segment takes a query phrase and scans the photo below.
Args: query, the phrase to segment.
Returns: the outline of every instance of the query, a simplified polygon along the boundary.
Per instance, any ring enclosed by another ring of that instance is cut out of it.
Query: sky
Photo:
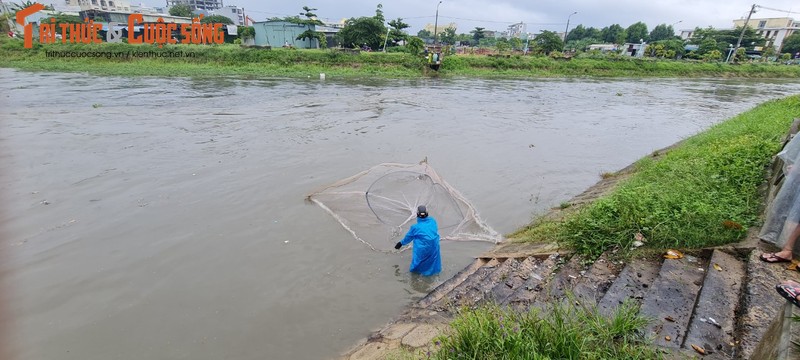
[[[482,27],[488,30],[504,31],[513,23],[524,22],[527,26],[527,32],[537,33],[543,30],[563,32],[569,19],[570,30],[579,24],[601,28],[617,23],[626,28],[637,21],[643,21],[651,31],[658,24],[674,25],[676,31],[698,27],[733,28],[732,20],[746,18],[754,0],[613,0],[572,0],[550,1],[510,0],[443,0],[439,6],[439,28],[450,23],[457,23],[457,33],[467,33],[476,27]],[[299,15],[304,5],[316,8],[318,17],[326,21],[337,22],[345,18],[374,15],[377,4],[382,2],[384,15],[387,21],[400,17],[411,26],[406,32],[415,34],[427,24],[434,24],[438,0],[406,0],[402,1],[372,0],[305,0],[299,1],[277,0],[266,1],[256,0],[223,0],[224,4],[242,7],[251,18],[257,21],[276,16]],[[800,3],[796,0],[768,0],[756,4],[764,7],[785,10],[781,12],[759,7],[752,18],[783,17],[788,16],[800,21]],[[148,0],[131,0],[132,4],[142,3],[148,6],[163,6],[166,1]]]

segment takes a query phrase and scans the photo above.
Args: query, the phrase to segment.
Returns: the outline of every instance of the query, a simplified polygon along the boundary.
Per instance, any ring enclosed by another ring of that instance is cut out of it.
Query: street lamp
[[[438,25],[438,10],[439,6],[442,2],[442,0],[440,0],[437,5],[436,8],[435,24],[434,29],[434,46],[438,45],[437,35]]]
[[[672,28],[673,32],[673,37],[675,34],[675,30],[674,26],[680,23],[682,23],[682,20],[680,20],[674,23],[670,26]]]
[[[387,27],[387,32],[383,48],[383,52],[385,53],[386,52],[386,48],[388,41],[389,34],[391,29],[391,27]]]
[[[577,14],[577,10],[576,12],[574,12],[568,16],[568,20],[567,20],[565,32],[564,37],[564,43],[566,43],[567,39],[569,24],[571,16]]]
[[[639,52],[637,53],[637,57],[643,57],[644,55],[645,48],[644,47],[644,42],[643,38],[640,38],[640,43]]]
[[[729,44],[729,50],[728,55],[725,62],[728,63],[731,57],[731,55],[733,51],[733,44]]]

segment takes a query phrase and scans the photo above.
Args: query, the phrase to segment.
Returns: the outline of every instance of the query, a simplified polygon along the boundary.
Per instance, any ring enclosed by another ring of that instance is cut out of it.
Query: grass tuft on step
[[[630,249],[636,234],[640,233],[646,240],[646,246],[654,248],[700,248],[738,241],[745,236],[747,228],[756,224],[760,207],[758,187],[764,182],[764,169],[780,149],[780,140],[786,134],[793,119],[800,117],[800,96],[793,96],[767,102],[688,139],[659,158],[645,157],[637,163],[635,173],[619,185],[613,192],[557,222],[544,222],[530,226],[512,235],[518,241],[558,240],[572,246],[580,253],[594,257],[611,248]]]
[[[596,309],[575,305],[571,302],[558,302],[541,312],[534,309],[526,313],[522,313],[492,305],[462,312],[452,321],[450,333],[437,338],[435,345],[439,348],[430,355],[431,359],[569,359],[660,359],[660,353],[649,346],[641,334],[648,321],[637,315],[638,308],[630,303],[622,304],[611,317],[604,317]]]

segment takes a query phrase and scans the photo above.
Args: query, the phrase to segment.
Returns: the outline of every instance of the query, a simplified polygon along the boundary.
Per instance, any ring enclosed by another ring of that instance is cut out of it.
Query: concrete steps
[[[508,275],[506,279],[500,282],[487,294],[487,298],[496,303],[501,304],[518,289],[523,286],[530,277],[530,273],[535,269],[539,261],[536,257],[528,257],[521,261],[517,260],[518,264],[512,273]]]
[[[714,251],[706,269],[703,283],[686,336],[681,347],[685,349],[694,351],[692,345],[698,346],[708,353],[716,353],[726,358],[732,358],[735,354],[735,325],[736,313],[739,303],[741,289],[746,276],[744,263],[735,257],[722,251]]]
[[[453,310],[467,302],[465,295],[480,284],[483,280],[485,278],[494,271],[496,267],[500,266],[501,262],[496,259],[491,259],[471,274],[461,283],[456,286],[446,294],[442,298],[428,306],[427,308],[439,311],[444,311]]]
[[[789,359],[790,322],[786,318],[792,309],[774,290],[774,285],[788,278],[800,280],[798,272],[787,273],[780,265],[767,264],[757,259],[763,249],[710,249],[678,259],[635,259],[626,264],[615,262],[604,256],[588,264],[580,257],[557,254],[477,259],[452,278],[444,282],[388,325],[375,333],[351,354],[350,360],[372,358],[364,354],[383,354],[389,349],[406,348],[421,349],[432,345],[427,343],[443,330],[462,307],[474,307],[491,302],[520,311],[536,308],[546,310],[548,304],[569,299],[585,306],[596,307],[602,313],[608,315],[626,301],[639,306],[639,314],[650,319],[646,334],[656,345],[665,349],[667,358],[683,359],[701,357],[692,345],[705,352],[704,359]]]
[[[501,305],[506,305],[521,311],[528,309],[539,297],[544,297],[547,291],[545,287],[552,276],[557,264],[559,256],[552,256],[543,260],[535,259],[532,263],[529,271],[519,274],[519,278],[525,280],[511,294],[499,303]]]
[[[630,302],[637,306],[641,304],[650,286],[658,275],[660,268],[660,263],[641,260],[635,260],[628,264],[617,277],[598,304],[598,308],[601,313],[609,316],[615,309],[626,301]]]
[[[640,314],[653,320],[645,332],[646,336],[654,338],[654,343],[659,346],[678,349],[681,347],[690,321],[696,300],[703,282],[705,264],[702,259],[688,255],[680,259],[664,260],[658,276],[654,281],[644,299],[640,309]]]
[[[450,292],[454,288],[462,283],[477,270],[486,264],[488,260],[479,258],[474,261],[455,275],[438,286],[415,304],[415,307],[425,308],[438,301],[445,295]]]

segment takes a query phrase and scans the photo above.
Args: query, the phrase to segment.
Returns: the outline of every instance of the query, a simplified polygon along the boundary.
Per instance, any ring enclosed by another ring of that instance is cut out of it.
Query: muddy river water
[[[426,157],[433,168],[475,205],[484,219],[497,231],[508,233],[595,183],[603,172],[617,170],[644,156],[767,100],[800,92],[800,81],[620,79],[616,80],[335,80],[140,78],[100,77],[81,74],[27,73],[0,68],[0,220],[4,307],[12,317],[6,337],[19,359],[331,359],[390,318],[436,283],[454,274],[492,244],[477,242],[443,242],[444,272],[429,282],[414,281],[406,272],[411,253],[377,253],[354,239],[323,210],[303,200],[309,192],[383,162],[415,163]]]

